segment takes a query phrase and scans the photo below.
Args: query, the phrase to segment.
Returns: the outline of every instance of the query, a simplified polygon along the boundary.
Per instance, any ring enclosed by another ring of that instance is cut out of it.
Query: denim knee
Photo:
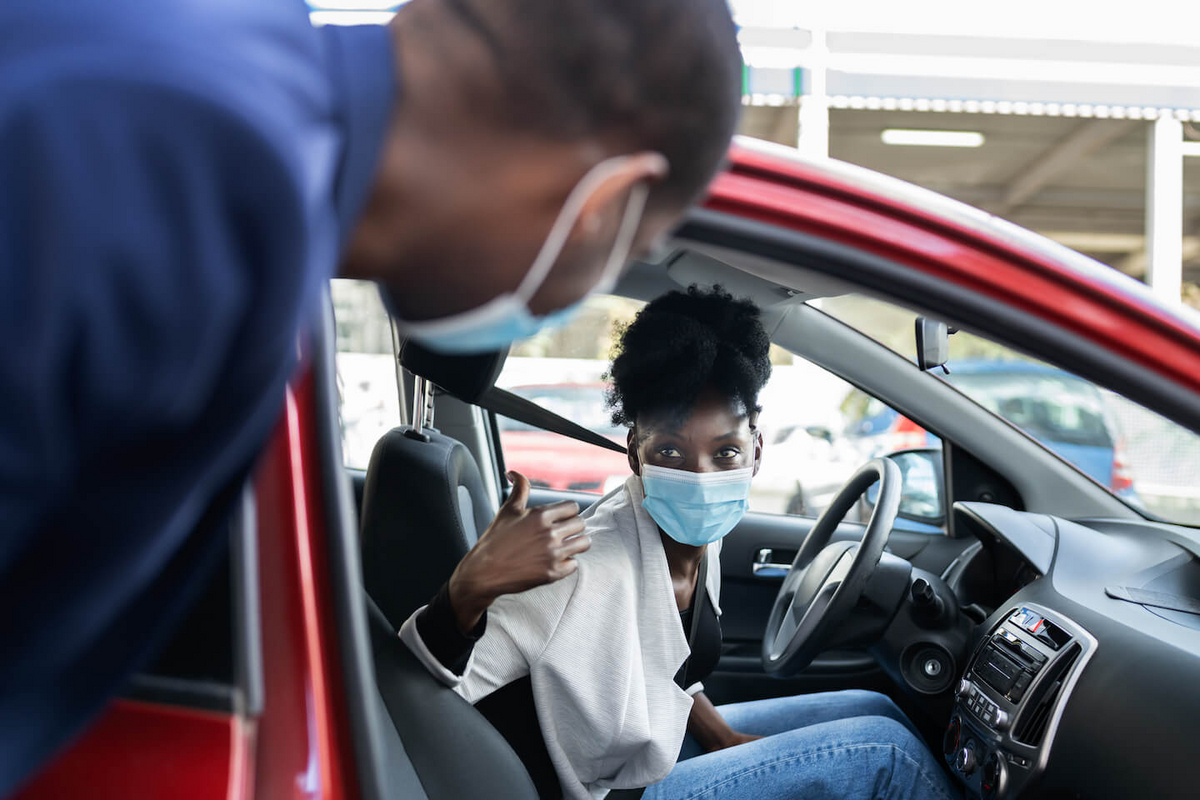
[[[871,716],[886,717],[899,721],[904,719],[903,713],[892,699],[886,695],[875,691],[856,689],[837,691],[838,700],[845,704],[848,709],[852,709],[854,713],[846,716]]]
[[[927,747],[922,739],[901,721],[887,717],[871,717],[860,720],[870,731],[870,738],[880,744],[889,743],[904,754],[906,758],[893,763],[892,783],[896,785],[913,786],[914,796],[940,798],[959,797],[950,784],[939,759]]]

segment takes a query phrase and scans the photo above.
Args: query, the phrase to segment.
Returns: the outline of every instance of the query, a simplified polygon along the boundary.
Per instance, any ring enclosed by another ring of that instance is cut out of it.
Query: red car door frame
[[[256,483],[265,704],[259,716],[224,714],[118,699],[99,720],[17,796],[21,800],[68,797],[206,800],[256,798],[323,798],[343,800],[379,794],[378,764],[365,764],[373,735],[363,704],[372,666],[361,650],[366,623],[354,606],[354,557],[337,560],[357,548],[357,530],[328,471],[340,468],[331,437],[330,397],[309,368],[288,390],[282,416],[260,463]],[[684,232],[765,246],[776,236],[798,235],[880,259],[894,269],[887,275],[866,261],[838,276],[954,319],[964,296],[976,304],[974,326],[1106,384],[1119,379],[1125,393],[1193,428],[1200,428],[1200,333],[1172,311],[1104,274],[1079,268],[1074,257],[920,190],[839,166],[737,145],[702,208],[685,226]],[[1028,326],[1015,335],[1010,322],[1015,318]],[[1062,347],[1060,353],[1045,352],[1049,341]]]

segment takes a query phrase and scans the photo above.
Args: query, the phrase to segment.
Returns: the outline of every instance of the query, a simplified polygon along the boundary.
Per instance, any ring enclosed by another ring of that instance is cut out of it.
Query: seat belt
[[[473,402],[482,408],[541,429],[556,433],[581,441],[621,453],[628,452],[625,447],[580,425],[550,411],[523,397],[503,389],[491,387]]]
[[[706,612],[708,600],[707,583],[707,574],[708,554],[706,549],[699,566],[696,585],[694,591],[690,610],[691,616],[690,630],[688,636],[689,654],[677,674],[680,688],[686,690],[687,669],[693,654],[701,616]],[[645,788],[611,790],[605,800],[637,800],[642,797]]]
[[[690,664],[692,654],[694,651],[700,618],[707,609],[707,572],[708,556],[707,547],[699,565],[696,586],[694,590],[690,613],[691,617],[690,629],[688,637],[689,654],[678,674],[680,678],[679,682],[680,688],[686,690],[687,669]]]

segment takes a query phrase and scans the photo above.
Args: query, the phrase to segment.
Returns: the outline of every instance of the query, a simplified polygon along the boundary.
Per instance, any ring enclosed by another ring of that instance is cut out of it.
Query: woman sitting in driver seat
[[[543,797],[601,798],[611,789],[644,788],[649,798],[896,798],[941,800],[954,796],[941,769],[899,709],[882,694],[843,691],[714,707],[700,683],[716,666],[721,647],[718,547],[746,511],[750,482],[760,463],[764,441],[756,428],[757,396],[770,374],[769,341],[753,303],[696,287],[651,301],[623,333],[611,368],[613,420],[627,424],[631,478],[580,516],[574,502],[527,510],[528,480],[515,474],[512,496],[436,598],[403,624],[401,637],[433,673],[478,708],[515,748]]]

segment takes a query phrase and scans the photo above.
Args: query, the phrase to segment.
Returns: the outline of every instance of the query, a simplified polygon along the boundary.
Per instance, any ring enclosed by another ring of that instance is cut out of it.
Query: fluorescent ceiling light
[[[350,26],[374,24],[383,25],[388,23],[393,18],[395,11],[351,11],[323,10],[321,11],[310,11],[310,20],[314,26],[320,27],[326,25],[346,25]]]
[[[404,0],[308,0],[309,9],[314,11],[327,10],[358,11],[395,11],[398,6],[403,4]]]
[[[984,136],[981,132],[965,131],[902,129],[891,128],[883,130],[881,137],[883,142],[890,145],[925,146],[960,147],[980,147],[984,142]]]
[[[1200,141],[1185,141],[1182,145],[1182,152],[1184,156],[1200,156]]]

